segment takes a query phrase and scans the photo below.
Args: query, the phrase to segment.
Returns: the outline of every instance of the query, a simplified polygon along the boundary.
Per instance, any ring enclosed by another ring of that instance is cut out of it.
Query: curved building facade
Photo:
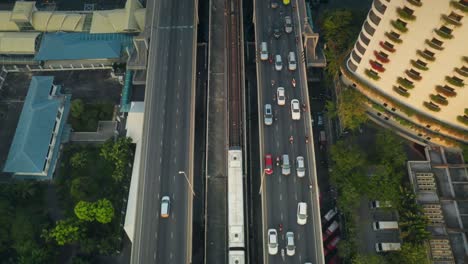
[[[400,127],[401,131],[411,134],[420,141],[442,145],[453,145],[459,142],[468,143],[468,89],[467,85],[468,69],[468,20],[468,0],[374,0],[354,46],[342,67],[342,80],[366,95],[369,100],[369,113],[380,121]]]

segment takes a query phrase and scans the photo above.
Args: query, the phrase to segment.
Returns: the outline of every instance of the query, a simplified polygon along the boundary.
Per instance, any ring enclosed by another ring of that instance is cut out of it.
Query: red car
[[[265,173],[269,175],[273,173],[273,168],[272,155],[270,154],[266,154],[265,157]]]
[[[337,235],[334,239],[329,242],[327,246],[326,246],[329,251],[331,251],[335,249],[337,245],[340,240],[340,237],[338,236]]]

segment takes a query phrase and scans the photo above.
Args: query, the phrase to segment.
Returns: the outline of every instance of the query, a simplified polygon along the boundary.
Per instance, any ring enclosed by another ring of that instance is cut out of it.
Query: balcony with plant
[[[465,125],[467,125],[468,127],[468,115],[464,114],[466,115],[460,116],[461,115],[457,116],[457,120]]]
[[[407,99],[410,95],[410,93],[405,89],[399,86],[393,86],[393,90],[400,95],[404,97],[407,97]]]
[[[412,66],[413,66],[418,69],[420,70],[427,71],[428,69],[428,67],[419,63],[417,63],[419,62],[415,60],[411,60],[411,62]]]
[[[369,62],[372,68],[377,71],[380,72],[384,72],[385,70],[385,68],[379,63],[375,61],[371,60]]]
[[[374,51],[374,54],[377,59],[378,60],[383,63],[388,63],[389,61],[388,57],[387,57],[380,53],[376,51]]]
[[[400,18],[402,18],[408,21],[412,21],[416,19],[416,17],[409,9],[405,7],[406,8],[399,8],[401,7],[397,8],[397,12]]]
[[[467,69],[464,65],[462,68],[455,68],[455,71],[459,74],[464,77],[468,77],[468,67]]]
[[[402,40],[397,36],[391,33],[387,32],[386,31],[385,36],[393,42],[396,43],[400,44],[401,42],[402,44]]]
[[[455,97],[457,95],[456,90],[446,85],[445,86],[437,85],[436,87],[436,91],[439,93],[443,94],[444,96],[451,97]]]
[[[380,78],[380,77],[377,72],[367,69],[365,71],[366,76],[367,76],[372,79],[375,80],[379,80]]]
[[[430,99],[438,104],[443,105],[448,105],[448,100],[444,97],[438,94],[431,94],[430,97]]]
[[[429,61],[435,61],[435,57],[431,54],[429,54],[420,50],[418,50],[417,53],[419,55],[425,59]]]
[[[379,45],[387,51],[392,52],[392,53],[396,51],[395,50],[393,47],[388,46],[385,42],[381,41],[380,40]]]
[[[433,48],[437,50],[442,50],[445,48],[433,42],[428,39],[427,40],[426,38],[425,43],[432,48]]]
[[[450,15],[446,15],[444,14],[441,16],[443,20],[447,23],[451,25],[456,26],[458,27],[462,25],[462,24],[458,19],[457,21],[457,17],[454,17]]]
[[[399,77],[398,76],[397,83],[399,84],[403,87],[407,89],[412,89],[414,88],[414,84],[410,81],[405,78]]]
[[[464,13],[468,13],[468,6],[465,2],[464,0],[460,0],[456,1],[457,0],[453,0],[450,2],[451,6],[464,12]]]
[[[441,29],[434,29],[435,33],[439,36],[445,39],[452,39],[453,37],[453,36],[451,32],[447,32]]]
[[[406,1],[413,5],[417,7],[421,7],[422,6],[422,2],[419,0],[408,0]]]
[[[406,33],[408,30],[408,28],[402,23],[400,21],[392,20],[391,23],[392,26],[399,31],[403,33]]]
[[[415,71],[413,70],[406,70],[405,73],[412,79],[416,81],[420,81],[422,78],[422,76]]]
[[[432,102],[429,102],[425,101],[424,103],[423,101],[423,105],[428,109],[435,112],[439,112],[441,109],[438,105]]]
[[[459,87],[463,87],[464,85],[463,80],[459,79],[460,78],[447,76],[446,75],[445,79],[449,84]]]

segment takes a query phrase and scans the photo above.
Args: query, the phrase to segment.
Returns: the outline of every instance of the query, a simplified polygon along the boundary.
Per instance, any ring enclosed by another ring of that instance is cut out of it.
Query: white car
[[[296,168],[297,176],[301,178],[305,176],[305,168],[304,157],[300,156],[299,155],[296,159]]]
[[[287,232],[286,235],[286,241],[287,243],[286,248],[286,252],[288,256],[293,256],[295,253],[294,233],[292,232]]]
[[[301,115],[300,104],[298,99],[295,99],[291,100],[291,108],[292,120],[300,120]]]
[[[278,252],[278,238],[276,229],[269,229],[268,232],[268,251],[270,255],[276,255]]]
[[[278,87],[277,90],[277,101],[278,105],[283,106],[281,105],[285,105],[286,99],[285,95],[285,91],[284,87]]]
[[[283,65],[281,55],[277,54],[279,55],[275,55],[275,70],[277,71],[281,71],[283,67]]]
[[[292,31],[292,20],[290,16],[285,16],[285,32],[287,33],[291,33]]]
[[[299,202],[298,204],[297,213],[297,223],[300,225],[305,225],[307,221],[307,203],[303,202]]]

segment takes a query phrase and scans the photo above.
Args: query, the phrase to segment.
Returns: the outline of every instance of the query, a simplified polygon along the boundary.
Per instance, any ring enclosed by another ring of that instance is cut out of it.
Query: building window
[[[360,36],[360,40],[366,45],[368,45],[370,41],[369,37],[368,39],[361,31]]]
[[[366,48],[365,48],[361,45],[359,41],[357,41],[356,44],[356,48],[362,56],[365,52],[366,50]]]
[[[353,51],[351,54],[352,58],[358,63],[360,63],[361,59],[361,57],[359,55],[358,56],[354,50]]]
[[[380,0],[375,0],[374,2],[374,6],[377,11],[379,11],[379,13],[384,14],[387,7],[385,6],[387,5],[382,4]]]
[[[379,24],[381,20],[381,18],[376,15],[373,11],[372,8],[369,13],[369,18],[376,26],[379,25]]]
[[[365,31],[371,36],[373,36],[374,32],[375,34],[375,29],[371,26],[370,25],[367,21],[365,21],[364,26]]]
[[[357,70],[357,66],[351,61],[353,60],[348,60],[348,68],[353,72],[355,72]]]

